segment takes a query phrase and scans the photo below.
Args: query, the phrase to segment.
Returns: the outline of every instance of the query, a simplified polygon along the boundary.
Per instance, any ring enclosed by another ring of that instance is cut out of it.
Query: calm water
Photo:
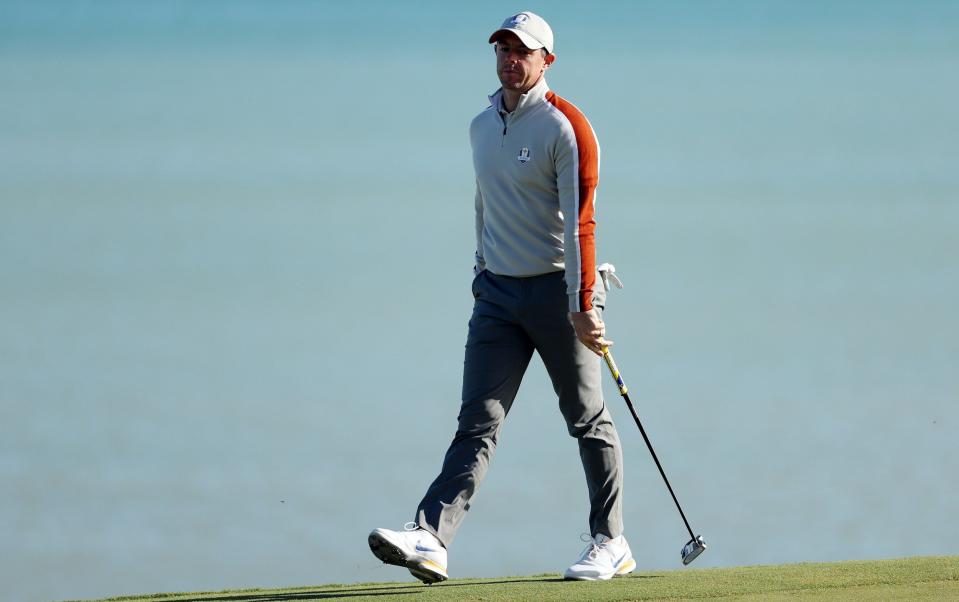
[[[401,579],[404,572],[380,565],[365,548],[367,531],[408,521],[455,428],[472,256],[472,174],[465,128],[496,84],[485,36],[517,6],[496,1],[476,6],[227,2],[7,2],[0,4],[0,578],[9,599],[34,601],[150,592]],[[558,55],[549,83],[589,114],[603,146],[603,177],[598,200],[600,259],[616,263],[628,287],[613,294],[607,318],[621,368],[686,513],[711,546],[697,567],[956,553],[959,308],[959,10],[949,2],[677,3],[608,3],[589,15],[575,5],[533,3],[556,30]],[[568,438],[541,364],[534,361],[504,432],[492,469],[450,554],[453,576],[497,576],[562,570],[579,552],[587,501],[574,442]],[[627,535],[643,569],[675,568],[687,535],[627,413],[611,385],[606,392],[627,449]]]

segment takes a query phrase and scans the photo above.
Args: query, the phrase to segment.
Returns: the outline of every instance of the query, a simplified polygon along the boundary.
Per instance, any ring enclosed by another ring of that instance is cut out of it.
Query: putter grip
[[[603,351],[603,356],[617,385],[618,388],[621,395],[627,395],[628,389],[623,380],[608,348],[604,346]]]

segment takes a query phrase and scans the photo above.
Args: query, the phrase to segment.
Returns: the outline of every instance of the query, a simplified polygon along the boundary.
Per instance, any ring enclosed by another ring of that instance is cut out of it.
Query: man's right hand
[[[578,340],[594,353],[599,356],[603,356],[603,348],[613,346],[613,342],[605,339],[605,325],[595,308],[584,312],[571,312],[570,316]]]

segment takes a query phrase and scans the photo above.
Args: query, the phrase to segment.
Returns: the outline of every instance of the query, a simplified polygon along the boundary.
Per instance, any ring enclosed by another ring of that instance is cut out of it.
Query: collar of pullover
[[[537,84],[526,93],[521,96],[516,107],[512,113],[514,117],[523,112],[530,107],[544,100],[549,89],[544,76]],[[491,104],[496,110],[502,114],[506,113],[505,107],[503,103],[503,90],[500,88],[488,97]]]

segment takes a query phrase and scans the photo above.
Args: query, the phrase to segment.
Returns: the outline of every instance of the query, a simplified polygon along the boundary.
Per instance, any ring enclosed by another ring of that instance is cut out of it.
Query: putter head
[[[707,547],[705,542],[701,535],[698,535],[686,543],[681,553],[683,565],[688,565],[700,555]]]

